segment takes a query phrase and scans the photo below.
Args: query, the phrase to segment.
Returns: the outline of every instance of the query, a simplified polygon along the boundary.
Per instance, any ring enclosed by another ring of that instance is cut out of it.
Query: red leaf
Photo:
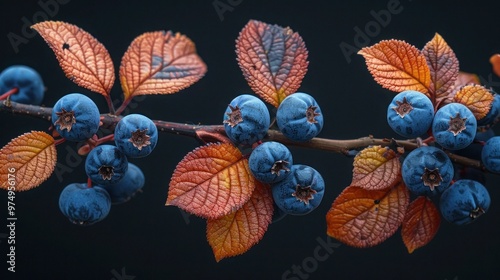
[[[383,87],[396,92],[400,92],[406,90],[415,90],[423,93],[429,96],[428,89],[430,85],[430,71],[424,56],[417,48],[403,41],[397,40],[384,40],[372,46],[363,48],[358,53],[365,58],[368,69],[376,81]]]
[[[409,253],[412,253],[414,250],[424,246],[432,240],[438,231],[441,219],[439,211],[432,201],[426,197],[420,196],[411,203],[408,208],[402,226],[402,237]]]
[[[298,33],[294,32],[288,27],[284,28],[277,25],[271,25],[255,20],[251,20],[241,31],[236,42],[236,46],[237,60],[245,78],[253,91],[257,94],[264,100],[277,108],[282,100],[287,96],[297,91],[307,71],[308,63],[307,59],[308,52],[302,39]]]
[[[190,213],[206,218],[213,219],[221,217],[240,208],[250,197],[255,187],[254,177],[251,174],[248,165],[248,160],[242,156],[241,152],[232,144],[225,143],[223,144],[210,144],[198,148],[187,154],[183,160],[178,164],[171,178],[166,206],[171,205],[177,206]]]
[[[274,209],[272,195],[270,186],[255,181],[255,189],[250,199],[238,210],[220,218],[211,220],[207,220],[207,239],[213,250],[217,262],[224,258],[238,255],[244,253],[261,240],[268,227],[271,222]]]
[[[393,186],[400,180],[400,176],[401,164],[395,152],[387,147],[373,146],[364,149],[359,153],[356,156],[353,163],[354,166],[353,171],[353,178],[350,186],[357,186],[369,190],[379,190],[386,189]]]
[[[59,63],[67,78],[80,86],[108,97],[115,80],[115,75],[113,63],[107,49],[89,33],[74,25],[68,23],[55,21],[45,21],[33,25],[32,28],[36,30],[44,39],[54,52]]]
[[[427,43],[423,49],[422,52],[426,59],[430,70],[431,81],[430,86],[431,100],[435,100],[439,101],[451,95],[456,78],[457,79],[459,71],[459,62],[453,51],[440,35],[436,33],[432,40]]]
[[[335,200],[326,216],[327,226],[327,234],[332,237],[348,245],[356,247],[369,247],[374,246],[382,242],[394,234],[401,224],[403,220],[409,201],[409,192],[406,186],[402,182],[392,188],[384,190],[368,190],[354,186],[347,187]]]
[[[120,79],[125,98],[128,99],[138,95],[153,94],[168,94],[175,93],[183,89],[188,87],[203,77],[207,70],[206,66],[202,59],[198,56],[194,43],[187,37],[178,33],[173,34],[171,31],[159,31],[145,33],[135,38],[124,55],[121,62],[120,69]]]
[[[8,189],[14,187],[15,191],[25,191],[36,187],[50,177],[55,167],[57,159],[56,150],[53,137],[44,132],[38,131],[32,131],[13,139],[0,150],[0,188],[7,190]]]

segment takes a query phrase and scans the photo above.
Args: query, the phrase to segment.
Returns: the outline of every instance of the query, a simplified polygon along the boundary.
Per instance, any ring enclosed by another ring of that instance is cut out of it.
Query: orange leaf
[[[372,46],[363,48],[357,53],[362,55],[365,59],[368,69],[375,80],[378,83],[383,87],[396,92],[400,92],[406,90],[415,90],[423,93],[429,96],[428,89],[430,85],[430,71],[424,55],[415,47],[403,41],[397,40],[384,40]]]
[[[264,100],[277,108],[282,100],[287,96],[297,91],[307,71],[308,63],[308,53],[303,40],[298,33],[294,32],[288,27],[284,28],[277,25],[272,25],[254,20],[250,20],[240,33],[236,41],[236,46],[237,60],[245,78],[253,91],[257,94]]]
[[[15,191],[25,191],[37,187],[51,175],[55,167],[57,159],[54,139],[48,133],[37,131],[32,131],[13,139],[0,150],[0,187],[6,190],[10,187],[15,187]]]
[[[353,178],[350,186],[357,186],[369,190],[379,190],[386,189],[393,186],[397,183],[400,178],[401,163],[395,152],[387,147],[373,146],[364,149],[356,155],[354,159]]]
[[[409,192],[406,186],[401,182],[392,188],[384,190],[366,190],[362,188],[354,186],[347,187],[335,200],[326,216],[327,226],[327,234],[332,237],[348,245],[356,247],[369,247],[377,245],[393,235],[400,225],[403,220],[409,201]]]
[[[120,69],[120,79],[122,88],[126,99],[139,95],[154,94],[170,94],[175,93],[193,84],[203,77],[207,70],[206,65],[196,52],[195,44],[187,37],[179,33],[174,34],[170,31],[158,31],[145,33],[135,38],[122,58]]]
[[[187,154],[183,160],[178,164],[172,176],[169,186],[169,190],[166,205],[172,205],[177,206],[190,213],[206,218],[214,219],[225,215],[241,207],[250,197],[255,187],[254,177],[251,174],[248,165],[248,161],[234,145],[227,143],[221,144],[209,144],[198,148]]]
[[[465,85],[476,84],[480,85],[481,83],[479,77],[475,74],[459,71],[458,77],[455,81],[452,92],[451,92],[449,96],[452,100],[456,92]]]
[[[424,196],[420,196],[409,205],[404,219],[402,225],[402,235],[403,241],[407,248],[409,253],[412,253],[414,250],[424,246],[432,240],[438,231],[441,219],[439,210],[430,199]]]
[[[474,85],[468,85],[463,87],[456,93],[454,97],[454,101],[462,104],[468,107],[473,113],[477,120],[479,120],[486,116],[490,109],[493,101],[494,97],[491,92],[482,86],[472,84]]]
[[[459,72],[459,62],[454,52],[440,35],[436,33],[432,40],[427,43],[423,49],[422,52],[426,59],[429,67],[431,80],[430,85],[430,94],[438,101],[448,96],[453,89],[454,84]]]
[[[212,248],[217,262],[224,258],[238,255],[244,253],[261,240],[268,227],[271,222],[274,209],[271,190],[270,186],[259,183],[256,179],[255,184],[255,189],[250,199],[238,210],[220,218],[211,220],[207,220],[207,238],[209,243]]]
[[[115,77],[113,62],[106,48],[90,34],[78,27],[68,23],[56,21],[45,21],[33,25],[32,28],[36,30],[43,38],[51,48],[55,54],[58,61],[67,78],[80,86],[108,97],[114,83]]]
[[[490,63],[491,63],[493,68],[493,72],[498,76],[500,77],[500,54],[495,54],[490,57]]]

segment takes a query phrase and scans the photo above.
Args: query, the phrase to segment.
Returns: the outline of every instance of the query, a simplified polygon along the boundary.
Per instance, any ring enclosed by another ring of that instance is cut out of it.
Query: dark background
[[[69,151],[74,150],[74,143],[58,146],[59,162],[71,166],[72,172],[62,174],[62,182],[54,175],[37,189],[16,194],[16,274],[8,272],[5,260],[7,252],[6,232],[7,198],[5,191],[0,194],[0,235],[0,275],[1,279],[280,279],[286,271],[312,258],[319,239],[326,240],[325,215],[334,199],[351,181],[352,159],[336,154],[292,147],[294,162],[311,165],[322,173],[327,185],[323,204],[309,215],[301,217],[290,216],[270,226],[262,241],[243,255],[216,262],[205,236],[205,220],[184,216],[176,207],[164,207],[170,177],[178,161],[199,144],[195,140],[162,133],[154,153],[148,157],[130,161],[141,167],[146,176],[146,185],[142,194],[125,204],[113,206],[109,215],[104,221],[89,227],[81,227],[71,224],[58,210],[58,194],[68,183],[86,181],[82,158],[67,157]],[[219,3],[236,4],[220,18],[212,1],[117,1],[113,4],[102,1],[66,1],[48,18],[74,23],[92,34],[107,47],[118,70],[121,57],[132,40],[145,31],[171,30],[185,34],[195,42],[199,53],[208,66],[208,73],[199,82],[177,94],[168,96],[148,96],[132,111],[157,119],[198,124],[220,124],[227,104],[238,94],[251,92],[235,60],[234,44],[239,32],[251,18],[291,28],[302,36],[309,51],[309,70],[300,89],[313,95],[320,104],[325,116],[325,126],[320,136],[325,138],[350,139],[372,134],[377,137],[397,137],[386,124],[385,111],[394,94],[378,85],[369,74],[361,56],[353,55],[349,64],[338,46],[343,42],[354,46],[355,27],[362,29],[375,18],[370,12],[386,9],[389,1],[234,1],[220,0]],[[437,235],[429,245],[408,255],[399,231],[381,245],[366,249],[357,249],[342,245],[301,278],[319,279],[499,279],[500,229],[499,225],[499,178],[488,174],[488,187],[493,200],[490,212],[471,225],[460,227],[443,222]],[[400,0],[401,13],[396,14],[364,43],[372,45],[383,39],[403,39],[421,49],[438,31],[454,50],[460,62],[460,70],[477,73],[491,86],[498,86],[500,79],[492,74],[489,58],[492,54],[500,52],[500,38],[498,34],[498,14],[490,4],[477,1],[466,5],[433,1]],[[8,0],[0,5],[2,24],[0,28],[1,70],[13,64],[26,64],[38,70],[43,77],[47,90],[44,104],[51,107],[62,95],[72,92],[81,92],[93,98],[103,113],[107,108],[103,98],[77,86],[64,77],[52,52],[39,36],[24,28],[23,16],[33,23],[33,16],[44,9],[35,1],[27,2]],[[5,145],[10,139],[30,130],[45,130],[50,126],[47,122],[27,117],[0,113],[0,146]],[[28,39],[15,52],[7,36],[11,32]],[[117,80],[112,93],[114,100],[122,96]],[[287,279],[302,279],[293,274]]]

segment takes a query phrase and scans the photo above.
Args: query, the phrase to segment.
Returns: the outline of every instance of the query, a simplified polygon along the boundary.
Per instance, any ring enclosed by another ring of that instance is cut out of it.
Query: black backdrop
[[[37,189],[16,194],[16,273],[8,273],[5,259],[8,252],[6,233],[7,197],[4,191],[0,195],[0,279],[299,279],[498,279],[500,270],[497,261],[500,254],[499,204],[498,177],[488,175],[488,185],[493,201],[490,212],[472,225],[459,227],[443,222],[435,239],[427,246],[408,255],[399,232],[377,247],[358,249],[342,245],[332,250],[320,249],[321,261],[314,252],[326,241],[325,215],[334,199],[350,181],[352,159],[336,154],[292,147],[295,162],[311,165],[322,173],[327,185],[323,204],[309,215],[301,217],[290,216],[270,226],[262,241],[243,255],[216,262],[205,236],[205,220],[184,216],[176,207],[164,207],[171,173],[184,155],[198,145],[196,141],[179,136],[161,133],[156,151],[149,157],[132,161],[142,168],[146,176],[145,192],[126,204],[113,206],[109,216],[103,221],[91,227],[78,227],[68,222],[58,209],[58,196],[63,187],[72,182],[82,182],[86,179],[81,159],[66,155],[74,148],[71,143],[58,146],[59,161],[71,167],[71,171],[62,175],[62,182],[54,175]],[[157,119],[198,124],[218,124],[229,101],[238,94],[250,92],[235,59],[234,44],[239,31],[251,19],[288,26],[301,34],[309,51],[309,70],[300,89],[314,95],[325,115],[325,126],[320,136],[325,138],[348,139],[372,134],[377,137],[396,137],[385,122],[385,109],[393,94],[376,84],[366,69],[363,58],[354,54],[347,57],[338,45],[355,47],[391,38],[402,39],[420,48],[438,32],[456,52],[462,70],[477,73],[485,82],[498,87],[500,79],[492,74],[489,57],[500,50],[497,15],[491,5],[479,2],[463,4],[412,0],[330,2],[312,1],[249,1],[245,0],[173,1],[117,1],[113,4],[102,1],[41,0],[40,3],[59,3],[49,11],[48,18],[73,23],[90,32],[108,48],[117,69],[122,55],[131,41],[144,31],[173,30],[187,35],[196,43],[199,54],[208,65],[208,73],[201,81],[177,94],[168,96],[148,96],[132,111]],[[9,0],[0,5],[2,23],[0,27],[1,69],[13,64],[27,64],[40,72],[48,89],[44,104],[51,107],[65,93],[81,92],[94,99],[102,111],[107,108],[103,98],[77,86],[64,77],[52,52],[39,36],[26,28],[26,22],[39,21],[45,12],[39,3]],[[5,145],[10,139],[30,130],[47,130],[49,123],[32,118],[0,113],[0,145]],[[375,15],[389,7],[393,13],[380,24],[374,24]],[[16,51],[9,39],[9,34],[25,38]],[[363,39],[355,34],[369,26],[369,35]],[[113,90],[113,99],[121,98],[118,81]],[[301,266],[302,273],[294,272],[293,266]]]

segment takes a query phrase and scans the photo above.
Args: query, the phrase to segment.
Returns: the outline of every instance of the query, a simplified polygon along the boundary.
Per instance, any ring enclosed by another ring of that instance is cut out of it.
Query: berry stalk
[[[360,149],[373,145],[390,146],[396,145],[403,148],[408,151],[418,148],[418,139],[401,140],[397,140],[385,138],[374,138],[372,135],[355,139],[347,139],[343,140],[322,138],[317,137],[305,142],[297,142],[289,140],[280,132],[270,128],[264,140],[279,142],[291,146],[301,147],[332,152],[349,155],[351,150]],[[195,125],[178,123],[159,120],[155,120],[154,122],[159,131],[185,136],[191,137],[204,142],[226,142],[230,141],[227,137],[223,125]],[[24,115],[51,121],[52,108],[33,105],[29,105],[8,101],[0,102],[0,112],[9,112],[18,115]],[[467,166],[484,170],[484,167],[480,161],[461,156],[445,151],[452,161]],[[102,127],[112,131],[118,122],[123,117],[106,114],[102,114]]]

